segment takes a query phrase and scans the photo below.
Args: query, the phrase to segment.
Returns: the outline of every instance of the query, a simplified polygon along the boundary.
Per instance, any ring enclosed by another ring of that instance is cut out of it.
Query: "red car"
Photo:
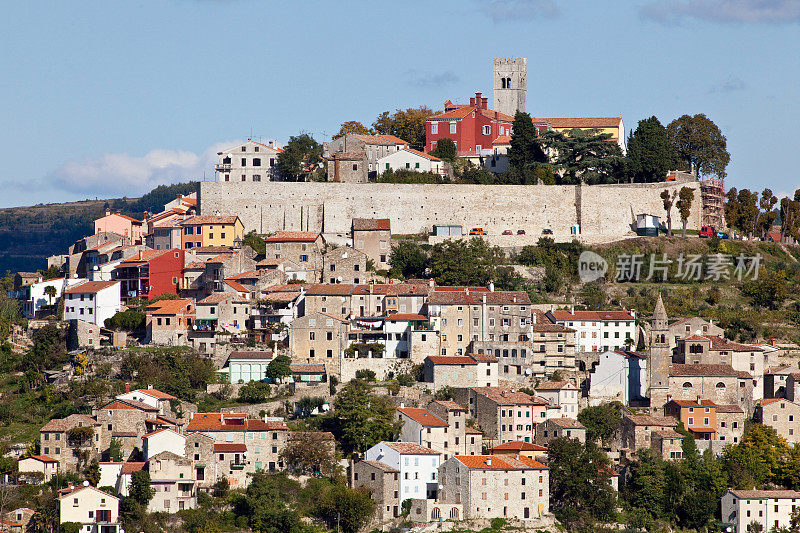
[[[502,235],[511,235],[513,234],[511,230],[504,230],[502,233]]]
[[[714,227],[712,226],[702,226],[699,232],[699,237],[702,238],[710,238],[716,235],[716,231]]]

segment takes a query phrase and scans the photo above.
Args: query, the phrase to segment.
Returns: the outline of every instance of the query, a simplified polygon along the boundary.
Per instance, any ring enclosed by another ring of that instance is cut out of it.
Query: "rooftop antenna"
[[[253,130],[251,125],[250,131],[250,135],[248,139],[248,140],[252,140],[253,136]]]

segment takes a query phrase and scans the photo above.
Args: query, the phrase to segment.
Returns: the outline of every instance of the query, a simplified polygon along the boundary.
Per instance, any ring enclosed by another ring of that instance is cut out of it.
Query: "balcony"
[[[245,465],[245,462],[243,462],[231,461],[229,466],[231,470],[240,470],[244,469]]]
[[[222,163],[220,164],[216,164],[215,166],[215,170],[219,172],[227,172],[231,171],[232,165],[229,163]]]

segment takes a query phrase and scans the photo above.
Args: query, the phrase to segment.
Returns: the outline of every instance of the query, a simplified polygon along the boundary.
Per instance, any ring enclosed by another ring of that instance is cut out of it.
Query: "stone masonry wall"
[[[247,230],[268,233],[280,230],[349,233],[352,218],[391,218],[392,232],[398,234],[429,233],[434,225],[461,225],[466,234],[472,227],[481,227],[489,235],[499,235],[505,230],[525,230],[527,238],[535,242],[545,228],[552,229],[556,241],[572,240],[571,226],[581,223],[582,239],[592,242],[610,241],[634,235],[635,218],[638,213],[656,214],[666,221],[660,193],[666,189],[677,192],[683,185],[697,190],[688,224],[688,229],[700,229],[702,206],[697,182],[576,186],[534,185],[522,186],[444,185],[261,182],[241,184],[236,182],[202,182],[200,203],[202,214],[219,212],[223,215],[239,215]],[[673,228],[681,227],[678,211],[673,206]]]

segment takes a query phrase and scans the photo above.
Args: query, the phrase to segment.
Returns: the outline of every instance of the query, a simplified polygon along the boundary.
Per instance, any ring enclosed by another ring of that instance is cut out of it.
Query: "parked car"
[[[726,232],[717,232],[716,234],[718,238],[723,239],[729,239],[729,234]]]
[[[552,229],[548,228],[546,228],[542,230],[542,234],[545,235],[553,235],[553,233]]]
[[[510,230],[504,230],[502,233],[502,235],[511,235],[514,233]]]
[[[517,231],[517,235],[524,235],[526,234],[525,230],[521,229],[520,229],[518,230]]]
[[[483,228],[473,228],[469,231],[469,235],[485,235]]]
[[[716,233],[715,228],[712,226],[702,226],[699,232],[699,237],[702,238],[709,238],[713,237]]]

